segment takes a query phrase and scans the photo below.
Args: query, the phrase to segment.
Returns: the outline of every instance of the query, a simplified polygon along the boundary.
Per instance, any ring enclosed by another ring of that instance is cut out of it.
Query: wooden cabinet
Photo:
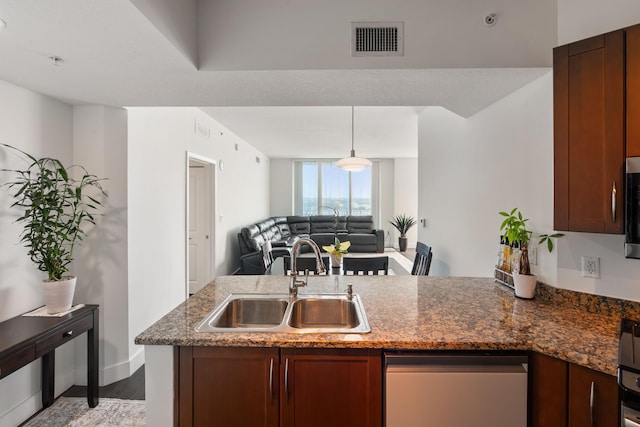
[[[179,351],[179,377],[177,395],[179,407],[176,413],[180,426],[229,426],[248,427],[252,426],[277,427],[279,422],[279,356],[278,349],[264,348],[248,348],[244,349],[201,347],[182,347]]]
[[[322,350],[304,349],[282,349],[281,357],[282,363],[281,423],[282,427],[324,427],[328,426],[373,427],[382,426],[382,381],[381,356],[379,352],[374,350],[346,350],[326,349]]]
[[[532,353],[529,358],[529,427],[567,427],[567,394],[568,364],[564,361],[537,353]]]
[[[619,414],[619,391],[617,382],[615,377],[573,364],[569,368],[568,427],[581,427],[585,426],[602,427],[620,427]]]
[[[625,77],[626,87],[626,157],[633,157],[640,156],[640,24],[626,29],[625,51],[626,53],[626,73]]]
[[[297,349],[189,347],[181,347],[176,350],[176,407],[174,411],[177,426],[240,426],[244,427],[259,426],[380,426],[382,422],[382,384],[381,353],[377,350]]]
[[[554,99],[554,229],[559,230],[620,234],[624,232],[623,222],[625,135],[625,82],[624,31],[620,30],[555,48],[553,53]]]
[[[529,360],[529,427],[619,427],[619,394],[617,382],[615,377],[551,357],[533,353]]]

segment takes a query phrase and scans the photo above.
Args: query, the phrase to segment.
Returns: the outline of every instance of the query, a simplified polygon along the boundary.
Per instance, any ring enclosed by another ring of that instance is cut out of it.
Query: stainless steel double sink
[[[195,330],[199,332],[282,332],[305,333],[367,333],[371,331],[364,308],[358,295],[354,294],[350,297],[346,294],[307,294],[291,299],[288,294],[232,294],[200,322]]]

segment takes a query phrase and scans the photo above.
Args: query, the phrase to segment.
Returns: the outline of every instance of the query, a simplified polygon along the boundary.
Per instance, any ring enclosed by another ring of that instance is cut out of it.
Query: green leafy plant
[[[522,214],[516,207],[509,212],[502,211],[498,213],[505,218],[501,224],[500,229],[507,238],[510,243],[518,243],[523,253],[523,258],[520,267],[520,274],[530,275],[530,265],[528,257],[528,246],[532,236],[533,232],[527,228],[527,224],[528,218],[524,218]],[[543,234],[539,235],[540,239],[538,245],[545,243],[549,252],[552,252],[554,245],[552,239],[564,236],[562,233],[556,233],[552,234]]]
[[[525,219],[520,211],[516,207],[509,212],[509,213],[502,211],[499,214],[506,217],[501,224],[500,229],[507,238],[512,243],[528,244],[532,235],[532,231],[527,229],[526,223],[530,219]]]
[[[16,221],[24,225],[20,240],[28,249],[31,260],[37,265],[39,270],[47,273],[50,281],[60,280],[72,261],[74,245],[82,241],[85,234],[83,227],[86,223],[96,224],[94,218],[101,202],[88,194],[90,189],[107,196],[100,183],[101,179],[88,173],[84,167],[76,165],[66,167],[57,159],[45,157],[39,159],[15,147],[5,144],[0,144],[4,148],[18,152],[30,163],[26,169],[2,169],[2,171],[16,173],[15,179],[2,185],[8,187],[15,201],[11,206],[21,208],[23,213]],[[73,179],[72,174],[74,169],[80,170],[81,179]]]
[[[400,234],[400,237],[405,237],[407,232],[412,226],[416,224],[415,218],[405,215],[406,214],[401,214],[394,217],[389,221],[392,226],[397,229]]]

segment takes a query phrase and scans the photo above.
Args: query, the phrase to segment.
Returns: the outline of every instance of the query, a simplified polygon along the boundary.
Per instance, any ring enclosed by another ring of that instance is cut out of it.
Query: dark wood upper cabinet
[[[620,30],[555,48],[553,53],[554,81],[554,226],[556,230],[619,234],[624,232],[623,221],[625,138],[625,70],[624,31]]]
[[[626,130],[626,157],[635,157],[640,156],[640,24],[626,29]]]

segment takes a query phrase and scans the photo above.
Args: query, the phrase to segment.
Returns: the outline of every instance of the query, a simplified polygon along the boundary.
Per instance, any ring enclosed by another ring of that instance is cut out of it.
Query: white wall
[[[606,1],[596,0],[557,0],[558,8],[557,18],[558,22],[558,45],[563,45],[575,41],[640,23],[640,2],[633,0],[610,0]]]
[[[293,161],[290,159],[270,159],[270,216],[285,216],[292,215],[294,210],[293,193],[294,184],[293,171]]]
[[[186,155],[187,151],[215,161],[224,160],[224,171],[217,170],[217,216],[215,224],[215,270],[218,275],[230,274],[239,265],[237,235],[241,227],[269,215],[269,161],[259,152],[196,108],[129,108],[129,147],[128,151],[129,199],[129,289],[130,308],[129,331],[133,338],[181,302],[185,295],[185,251]],[[210,128],[211,139],[195,134],[196,119],[203,128]],[[262,160],[256,163],[256,156]]]
[[[68,105],[0,80],[0,142],[13,145],[34,155],[56,157],[68,165],[72,161],[73,143],[73,109]],[[28,258],[26,249],[18,243],[22,227],[14,222],[18,213],[10,208],[11,200],[3,187],[0,191],[0,284],[0,322],[43,305],[43,301],[40,281],[45,277]],[[41,407],[40,392],[40,362],[36,361],[0,381],[0,426],[12,427],[19,424]],[[74,384],[74,364],[75,360],[74,343],[72,342],[56,350],[56,366],[55,393],[59,393]],[[13,154],[0,149],[0,168],[25,167],[25,163]],[[0,183],[12,179],[12,174],[0,173]]]
[[[426,228],[419,227],[418,239],[433,247],[434,255],[431,268],[431,275],[472,276],[492,276],[498,250],[500,217],[497,212],[518,207],[531,221],[531,227],[542,232],[550,231],[552,226],[553,196],[552,77],[550,73],[467,119],[462,118],[441,107],[431,107],[424,109],[419,118],[419,155],[418,159],[419,203],[419,218],[426,218]],[[542,251],[538,252],[541,279],[555,283],[553,257],[545,257]]]
[[[393,209],[393,215],[403,214],[413,216],[417,223],[408,232],[406,236],[408,240],[408,248],[415,248],[418,237],[418,230],[423,226],[419,223],[418,210],[418,158],[398,158],[394,160],[394,176]],[[396,229],[391,226],[387,220],[385,224],[385,229],[391,231],[391,237],[394,247],[398,248],[398,240],[399,234]]]
[[[100,305],[100,358],[101,364],[100,385],[109,384],[129,376],[143,364],[143,350],[133,347],[133,338],[129,333],[129,302],[127,220],[127,110],[102,106],[74,106],[74,163],[81,164],[96,176],[108,178],[101,183],[108,195],[103,201],[102,214],[96,218],[97,228],[88,231],[83,245],[76,249],[74,269],[79,278],[76,293],[76,300]],[[86,385],[86,345],[78,345],[76,376],[75,384]]]

